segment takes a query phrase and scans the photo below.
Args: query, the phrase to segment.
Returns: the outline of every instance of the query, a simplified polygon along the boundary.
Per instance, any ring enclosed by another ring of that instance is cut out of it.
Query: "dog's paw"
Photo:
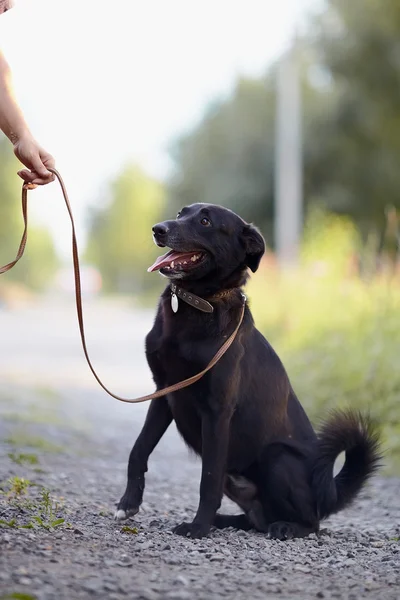
[[[127,488],[117,505],[114,515],[114,519],[118,521],[125,520],[137,514],[141,505],[143,496],[144,486],[144,480],[141,481],[132,483],[128,481]]]
[[[270,539],[274,539],[282,541],[291,539],[296,537],[296,531],[295,526],[291,523],[283,521],[278,521],[269,525],[268,530],[268,536]]]
[[[173,532],[178,535],[194,539],[199,539],[207,536],[210,530],[210,526],[205,524],[197,523],[192,522],[192,523],[183,522],[174,528]]]
[[[139,510],[139,508],[132,508],[124,510],[125,509],[119,508],[115,511],[114,516],[114,520],[119,521],[125,520],[137,514]]]

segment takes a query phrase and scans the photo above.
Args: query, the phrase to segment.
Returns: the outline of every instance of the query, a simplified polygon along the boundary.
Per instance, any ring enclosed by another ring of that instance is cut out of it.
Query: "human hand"
[[[16,157],[28,168],[18,171],[18,175],[28,184],[30,189],[34,188],[38,185],[44,185],[54,180],[55,175],[46,169],[55,167],[55,159],[38,144],[31,134],[26,134],[18,139],[14,144],[14,152]]]

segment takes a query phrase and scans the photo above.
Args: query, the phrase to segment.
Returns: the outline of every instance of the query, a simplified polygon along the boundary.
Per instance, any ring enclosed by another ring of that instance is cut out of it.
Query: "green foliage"
[[[26,495],[29,486],[33,485],[29,480],[16,476],[14,476],[8,480],[9,487],[8,492],[8,497],[20,497]]]
[[[27,434],[22,430],[19,432],[15,432],[12,437],[6,439],[5,442],[8,444],[16,446],[24,446],[37,449],[45,452],[54,453],[58,453],[63,451],[62,447],[49,441],[44,438],[38,436],[34,436]]]
[[[18,162],[12,152],[11,146],[7,139],[0,132],[0,180],[1,184],[0,193],[0,254],[1,258],[0,263],[4,264],[15,257],[17,247],[18,235],[21,236],[22,230],[22,220],[20,199],[21,195],[21,181],[16,173],[18,169]]]
[[[268,231],[271,224],[273,209],[274,119],[274,80],[270,76],[266,81],[245,79],[239,80],[231,98],[217,104],[210,109],[197,129],[177,140],[172,151],[177,167],[177,171],[170,185],[169,198],[171,209],[176,211],[186,204],[201,202],[217,203],[237,211],[247,220],[256,220],[259,226]]]
[[[87,253],[87,258],[101,270],[106,291],[123,292],[140,291],[155,282],[154,278],[148,276],[147,269],[157,256],[157,249],[152,241],[151,228],[159,219],[164,206],[164,194],[162,186],[156,181],[150,178],[135,166],[127,166],[110,186],[109,197],[106,206],[93,212],[90,218],[90,232]]]
[[[0,597],[0,600],[37,600],[37,597],[30,594],[23,593],[17,592],[13,592]]]
[[[36,484],[19,477],[13,477],[1,485],[4,489],[3,496],[8,505],[18,511],[17,517],[9,520],[0,519],[0,527],[24,529],[35,529],[42,528],[48,530],[53,530],[63,525],[70,527],[72,526],[64,520],[65,518],[59,516],[61,508],[60,504],[52,498],[48,489],[36,485]],[[37,487],[39,487],[39,492],[36,493],[36,497],[28,496],[28,490]]]
[[[35,291],[39,291],[45,289],[49,284],[59,265],[59,261],[56,253],[51,235],[47,229],[29,226],[28,239],[27,248],[23,257],[20,261],[5,277],[14,281],[23,282],[26,286]],[[18,237],[14,237],[13,243],[8,246],[8,256],[11,249],[15,250]]]
[[[58,518],[56,515],[59,509],[57,502],[53,502],[50,496],[50,491],[45,488],[41,489],[41,501],[38,507],[39,513],[32,516],[32,520],[26,525],[20,527],[30,528],[41,527],[45,529],[54,529],[66,523],[64,518]]]
[[[400,119],[398,109],[400,94],[398,83],[400,72],[398,43],[400,32],[400,4],[387,0],[356,0],[349,2],[342,0],[328,0],[326,9],[316,22],[315,33],[317,40],[315,47],[318,62],[330,75],[329,96],[334,99],[322,120],[317,120],[312,131],[318,140],[317,128],[322,126],[323,143],[318,147],[321,157],[315,157],[313,162],[319,182],[318,188],[314,187],[313,192],[322,196],[330,209],[353,216],[363,231],[383,225],[384,207],[389,204],[400,207],[398,192],[400,181],[398,158],[400,150]]]
[[[133,528],[129,526],[124,526],[121,528],[121,532],[130,534],[134,535],[138,534],[138,529],[135,527]]]
[[[256,323],[278,352],[287,370],[297,395],[316,424],[331,408],[349,406],[367,411],[380,423],[387,452],[385,460],[389,470],[400,469],[400,372],[398,365],[400,342],[400,288],[392,279],[380,278],[364,281],[351,274],[351,262],[345,260],[358,246],[358,238],[349,222],[336,216],[317,214],[307,223],[305,240],[302,251],[303,261],[298,271],[280,274],[262,266],[249,285],[249,294]]]
[[[23,222],[21,208],[21,192],[22,182],[17,175],[20,165],[14,156],[9,142],[0,133],[0,265],[6,264],[15,258],[23,229]],[[4,286],[9,281],[20,282],[32,289],[37,290],[43,289],[48,284],[58,265],[58,261],[52,239],[48,231],[29,225],[27,249],[22,260],[9,272],[1,277],[0,285]]]
[[[400,34],[400,4],[389,0],[378,2],[374,0],[327,0],[319,17],[313,20],[298,49],[302,92],[303,132],[304,197],[306,209],[316,203],[337,214],[350,216],[365,240],[371,231],[381,234],[384,224],[385,206],[392,205],[400,208],[400,171],[398,167],[400,148],[399,86],[400,64],[398,45]],[[210,202],[225,205],[239,212],[247,220],[256,222],[260,226],[270,245],[274,245],[272,229],[274,195],[273,191],[275,90],[275,64],[262,80],[239,80],[231,96],[215,105],[204,117],[197,127],[177,141],[173,150],[176,172],[169,185],[169,195],[172,209],[194,202]]]
[[[15,518],[14,518],[9,521],[3,520],[5,519],[0,519],[0,526],[5,527],[14,528],[12,527],[17,527],[17,523]]]
[[[324,273],[330,276],[340,277],[345,272],[349,262],[349,257],[361,251],[361,241],[354,223],[348,218],[330,214],[317,205],[311,207],[304,227],[301,251],[301,258],[303,266],[323,265]]]

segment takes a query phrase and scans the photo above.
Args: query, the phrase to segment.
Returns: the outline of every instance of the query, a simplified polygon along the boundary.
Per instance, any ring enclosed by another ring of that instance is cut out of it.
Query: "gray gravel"
[[[47,382],[44,376],[33,385],[27,375],[17,383],[15,370],[11,375],[0,368],[0,479],[4,482],[13,475],[26,478],[37,484],[28,489],[26,497],[16,499],[6,493],[0,494],[0,519],[26,525],[36,517],[45,518],[40,485],[50,490],[53,503],[58,502],[53,518],[65,518],[65,523],[53,529],[0,527],[0,594],[24,593],[40,600],[108,599],[181,600],[218,598],[237,599],[301,598],[396,599],[400,596],[400,479],[376,478],[353,507],[326,522],[320,536],[286,542],[272,541],[255,532],[215,531],[204,540],[187,540],[171,533],[173,525],[193,517],[198,501],[200,464],[187,450],[172,426],[150,460],[144,504],[136,517],[122,524],[113,520],[115,504],[124,490],[127,458],[132,444],[141,426],[147,406],[120,405],[89,384],[72,387],[73,373],[69,385],[54,385],[55,376]],[[138,355],[135,368],[143,368],[138,394],[152,388],[145,366]],[[38,465],[15,464],[20,453],[34,454],[40,460]],[[110,359],[99,340],[97,351],[109,364]],[[235,507],[225,500],[223,509],[236,512]],[[12,361],[13,348],[8,346],[6,360]],[[127,330],[131,324],[126,313]],[[2,483],[4,492],[10,484]],[[49,345],[52,356],[56,350]],[[123,531],[127,524],[132,530]]]

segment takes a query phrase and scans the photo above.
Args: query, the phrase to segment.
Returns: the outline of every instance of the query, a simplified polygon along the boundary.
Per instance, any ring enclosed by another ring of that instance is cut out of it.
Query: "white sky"
[[[260,76],[287,45],[296,22],[300,24],[309,9],[320,3],[315,0],[159,0],[17,0],[17,7],[0,17],[0,44],[12,67],[16,92],[31,129],[45,148],[55,156],[57,165],[66,182],[77,221],[81,249],[85,240],[85,217],[88,206],[103,196],[104,186],[126,161],[133,160],[141,164],[152,176],[165,177],[171,167],[168,156],[168,145],[174,137],[198,121],[210,100],[229,92],[238,74]],[[31,213],[36,221],[48,225],[62,254],[67,258],[70,254],[70,226],[57,183],[31,192]]]

